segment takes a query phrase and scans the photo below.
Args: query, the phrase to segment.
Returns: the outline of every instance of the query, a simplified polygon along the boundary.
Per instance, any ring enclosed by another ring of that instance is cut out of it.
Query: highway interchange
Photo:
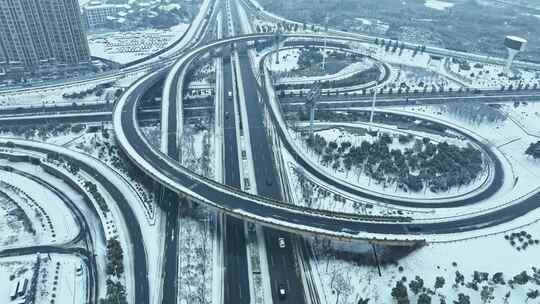
[[[282,113],[302,106],[302,98],[291,97],[276,101],[268,72],[263,63],[252,62],[248,49],[239,46],[252,41],[273,39],[273,34],[242,34],[237,1],[217,1],[209,8],[208,17],[200,21],[194,34],[181,50],[161,63],[153,61],[150,67],[142,63],[149,72],[131,85],[114,106],[91,106],[85,108],[86,114],[73,107],[40,110],[16,109],[2,112],[0,120],[8,124],[47,122],[81,122],[112,121],[118,143],[130,160],[162,186],[160,206],[167,212],[166,225],[161,303],[175,303],[178,292],[178,244],[175,240],[178,230],[179,201],[191,200],[223,213],[224,281],[223,303],[250,303],[252,295],[248,262],[246,222],[261,224],[266,251],[269,285],[274,303],[314,303],[317,299],[307,299],[304,279],[300,276],[301,260],[309,258],[309,252],[297,236],[323,236],[342,240],[405,244],[429,242],[430,236],[475,230],[508,222],[540,207],[540,193],[525,197],[518,202],[462,218],[425,223],[403,216],[388,217],[351,214],[294,206],[289,203],[287,190],[283,186],[274,142],[279,142],[307,172],[326,186],[358,198],[396,206],[417,207],[415,203],[405,199],[382,196],[350,186],[323,173],[300,153],[288,134]],[[219,61],[223,86],[217,97],[222,101],[223,141],[223,183],[210,180],[181,166],[181,154],[178,148],[181,144],[185,111],[182,94],[189,79],[184,79],[192,63],[213,50],[228,50]],[[147,258],[142,240],[141,232],[129,203],[114,185],[88,162],[72,158],[84,170],[90,173],[117,199],[128,224],[134,249],[136,303],[150,303]],[[410,105],[465,101],[488,102],[503,100],[529,101],[538,97],[538,91],[492,92],[450,92],[431,95],[411,94],[407,96],[380,96],[381,105]],[[474,196],[424,204],[425,208],[451,208],[469,205],[488,199],[500,189],[505,178],[500,158],[486,144],[463,131],[453,128],[480,147],[492,163],[493,179],[485,190]],[[324,96],[319,107],[329,110],[371,106],[370,96]],[[161,118],[162,145],[159,149],[151,145],[140,130],[142,120]],[[165,83],[162,94],[163,100],[161,107],[140,108],[147,92],[161,81]],[[336,32],[328,39],[345,42],[372,42],[374,37],[345,35]],[[251,163],[255,184],[246,184],[242,168],[245,158]],[[284,34],[284,38],[301,38],[318,45],[321,36],[310,34]],[[37,148],[22,141],[15,144],[18,148],[47,153],[48,147]],[[462,55],[452,51],[428,48],[428,52],[445,55]],[[212,37],[211,28],[222,26],[223,37]],[[280,297],[278,290],[285,285],[288,292],[287,298]],[[134,67],[127,67],[117,75],[131,71]],[[216,22],[219,14],[226,22]],[[466,54],[477,59],[486,59],[475,55]]]

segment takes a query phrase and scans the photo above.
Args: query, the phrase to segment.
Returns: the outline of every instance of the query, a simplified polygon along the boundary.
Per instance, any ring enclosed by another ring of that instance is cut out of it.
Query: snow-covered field
[[[301,148],[308,157],[329,175],[334,176],[355,186],[377,192],[400,197],[417,198],[443,198],[451,196],[459,196],[473,191],[486,181],[487,176],[487,172],[484,172],[475,179],[473,183],[467,185],[459,188],[454,188],[444,192],[433,192],[429,189],[419,192],[406,191],[397,187],[397,184],[391,183],[378,183],[364,173],[353,170],[347,170],[341,166],[337,169],[333,168],[333,162],[326,163],[322,162],[321,156],[307,146],[305,137],[301,136],[298,132],[293,132],[293,137],[297,143],[297,146]],[[461,138],[453,137],[447,137],[431,133],[416,131],[409,132],[392,128],[373,126],[371,131],[377,131],[383,133],[389,134],[393,141],[388,147],[391,150],[399,150],[403,152],[407,149],[413,149],[416,141],[425,138],[429,138],[434,143],[446,142],[459,147],[466,147],[470,142]],[[340,147],[343,142],[352,143],[353,146],[360,146],[363,141],[373,143],[379,139],[378,135],[370,134],[368,125],[362,124],[345,124],[350,127],[332,127],[332,125],[324,127],[324,123],[321,128],[314,133],[325,138],[327,142],[336,142]],[[400,143],[398,140],[398,135],[412,135],[414,139],[406,143]]]
[[[161,140],[161,123],[157,122],[151,125],[141,126],[141,131],[144,135],[149,144],[155,148],[158,149],[160,148]]]
[[[25,214],[23,209],[18,206],[15,201],[8,196],[0,192],[0,208],[2,212],[2,216],[0,216],[0,229],[2,233],[0,236],[0,248],[5,248],[13,245],[17,242],[34,242],[35,234],[32,223],[29,217]]]
[[[214,158],[213,139],[212,141],[213,131],[205,128],[211,124],[208,120],[194,125],[190,124],[185,126],[181,141],[182,157],[182,164],[187,168],[197,173],[210,178],[214,177],[213,168],[210,161]]]
[[[459,293],[469,297],[471,301],[459,303],[491,303],[495,304],[522,303],[539,303],[537,299],[527,299],[528,295],[535,298],[535,291],[540,289],[540,273],[534,267],[538,267],[540,228],[537,215],[531,214],[495,230],[514,229],[501,233],[452,242],[434,243],[416,250],[402,258],[395,257],[390,259],[395,263],[386,263],[381,269],[382,276],[380,278],[376,267],[364,261],[373,261],[372,247],[366,245],[356,244],[324,246],[324,242],[312,242],[316,258],[310,261],[316,280],[320,295],[326,303],[357,303],[360,298],[369,298],[371,303],[395,303],[391,293],[397,281],[405,277],[405,283],[410,303],[416,303],[421,294],[425,293],[432,298],[431,303],[442,303],[439,299],[445,299],[445,303],[458,303]],[[518,197],[540,185],[540,163],[524,155],[525,150],[529,143],[538,139],[529,136],[511,120],[501,121],[494,123],[474,123],[467,117],[460,117],[449,113],[438,107],[410,107],[400,109],[452,122],[478,133],[500,149],[512,165],[512,174],[519,177],[514,187],[495,197],[494,201]],[[502,106],[513,115],[521,114],[515,118],[533,116],[537,110],[535,106],[521,106],[514,109],[512,104]],[[421,278],[425,289],[421,288],[418,295],[413,292],[415,285],[408,286],[416,276]],[[384,258],[389,252],[387,248],[377,246],[378,256]],[[523,119],[523,125],[534,127],[535,123]],[[439,283],[445,282],[434,288],[438,276]]]
[[[87,125],[77,125],[62,124],[54,126],[46,125],[38,125],[34,127],[30,126],[16,126],[0,128],[0,136],[11,137],[34,140],[60,145],[66,145],[85,134]]]
[[[40,304],[61,303],[85,303],[87,299],[87,290],[86,285],[88,277],[86,266],[80,258],[72,255],[50,254],[35,254],[16,257],[4,258],[0,258],[0,302],[10,304],[21,303],[20,301],[25,295],[29,295],[31,290],[35,292],[35,300],[30,303]],[[26,292],[23,292],[12,301],[11,298],[12,293],[16,288],[18,281],[21,287],[27,279],[27,285]],[[35,283],[32,282],[35,275]]]
[[[454,90],[459,89],[460,84],[446,77],[435,69],[431,69],[423,67],[413,67],[393,65],[391,76],[386,83],[387,88],[392,88],[394,93],[398,92],[400,86],[403,92],[408,87],[411,93],[417,90],[421,92],[425,91],[430,92],[435,89],[435,91],[442,87],[446,89],[452,88]]]
[[[298,68],[298,58],[300,54],[300,49],[287,49],[279,52],[279,61],[276,61],[276,57],[278,56],[278,53],[271,55],[271,63],[269,66],[270,70],[274,72],[280,72],[282,73],[291,71]]]
[[[203,303],[211,303],[212,299],[213,254],[214,248],[213,248],[215,233],[213,228],[215,219],[214,214],[203,207],[198,206],[195,210],[188,210],[185,215],[181,215],[179,219],[179,234],[178,238],[179,246],[179,262],[178,282],[179,286],[178,291],[178,304]]]
[[[488,89],[500,89],[502,85],[508,88],[511,84],[515,90],[521,82],[524,86],[528,85],[531,89],[535,85],[540,85],[540,72],[531,70],[529,71],[522,69],[512,69],[512,72],[507,73],[504,66],[492,64],[482,64],[475,62],[468,62],[467,64],[468,68],[463,69],[459,62],[453,62],[450,59],[447,63],[449,71],[456,74],[470,82],[471,86],[475,88]]]
[[[367,202],[354,199],[348,196],[344,196],[337,191],[330,190],[314,182],[306,173],[303,169],[297,166],[294,160],[287,151],[282,151],[287,168],[287,178],[292,191],[293,201],[294,204],[316,209],[327,210],[338,212],[357,214],[392,216],[412,216],[414,212],[401,208],[394,208],[386,206],[375,205]]]
[[[151,29],[137,31],[123,32],[112,32],[92,34],[88,34],[88,41],[92,55],[124,64],[144,57],[152,54],[170,45],[182,36],[187,29],[189,25],[181,23],[167,30]]]
[[[68,147],[88,154],[106,163],[117,172],[131,184],[132,188],[142,200],[144,204],[144,209],[147,221],[152,224],[155,223],[156,213],[156,207],[152,191],[148,189],[138,180],[134,177],[130,175],[127,166],[126,159],[120,155],[120,151],[115,142],[114,133],[110,124],[104,126],[103,130],[93,133],[86,133],[70,142]]]
[[[178,304],[203,303],[208,303],[212,302],[213,272],[213,256],[216,233],[214,228],[216,219],[215,214],[202,206],[188,206],[184,204],[181,208],[179,220],[179,234],[178,238],[179,246],[179,272],[178,277],[179,281],[178,298]],[[191,170],[209,178],[214,178],[214,171],[211,164],[214,156],[212,132],[205,127],[213,124],[209,121],[205,120],[195,124],[186,123],[182,139],[182,164]]]
[[[378,276],[377,267],[359,263],[343,258],[336,258],[336,253],[328,250],[317,241],[314,247],[316,258],[310,261],[315,275],[320,279],[318,287],[322,298],[328,303],[357,303],[359,297],[370,298],[370,303],[393,303],[391,292],[397,281],[406,276],[406,286],[417,276],[423,279],[426,290],[432,298],[432,303],[440,303],[439,298],[445,298],[447,303],[455,303],[460,292],[471,297],[470,303],[526,303],[526,293],[540,288],[537,272],[535,281],[531,267],[538,267],[537,258],[540,253],[540,246],[534,245],[519,251],[510,245],[503,235],[497,235],[477,239],[445,244],[434,244],[421,248],[398,260],[396,264],[387,264],[381,268],[382,277]],[[356,252],[348,258],[362,261],[364,259],[372,260],[372,249],[366,245],[351,245]],[[472,281],[475,271],[488,273],[489,280],[474,284],[466,284]],[[508,282],[523,271],[527,271],[529,278],[526,284]],[[523,229],[534,238],[540,237],[540,225],[537,224]],[[483,302],[482,293],[486,296],[492,291],[482,291],[484,286],[493,287],[493,299]],[[501,271],[505,284],[493,283],[493,275]],[[445,284],[435,291],[434,285],[437,277],[444,277]],[[465,285],[455,284],[457,270],[464,276]],[[408,295],[412,303],[416,303],[417,297],[409,287]],[[381,257],[387,249],[377,248]],[[338,290],[342,292],[339,301],[335,301]],[[509,301],[505,302],[503,298],[510,291]],[[536,300],[528,303],[538,303]]]
[[[38,89],[24,92],[9,93],[0,95],[0,108],[5,109],[9,109],[23,107],[46,107],[79,105],[86,105],[104,103],[108,101],[112,103],[115,99],[114,93],[121,88],[127,87],[144,73],[144,70],[132,73],[127,73],[123,75],[113,77],[113,79],[97,79],[94,81],[89,81],[84,83],[68,84],[61,86],[42,89]],[[64,98],[63,94],[78,94],[95,88],[98,84],[114,83],[112,87],[103,90],[102,94],[98,96],[94,93],[75,98]]]
[[[518,124],[522,127],[531,135],[540,138],[540,103],[536,102],[532,102],[525,104],[512,104],[510,103],[501,105],[501,111],[507,114],[514,122]]]
[[[441,11],[452,7],[454,6],[454,3],[445,1],[435,0],[426,0],[425,2],[425,6],[432,9],[441,10]]]
[[[6,208],[2,217],[6,220],[4,229],[8,234],[2,236],[3,242],[1,249],[42,245],[57,244],[61,244],[69,242],[75,238],[79,233],[80,229],[75,221],[73,213],[69,210],[64,201],[53,192],[40,184],[28,178],[15,173],[4,171],[0,171],[0,189],[2,196],[2,207]],[[25,227],[20,235],[8,232],[20,231],[21,226]],[[8,219],[8,214],[11,214]]]

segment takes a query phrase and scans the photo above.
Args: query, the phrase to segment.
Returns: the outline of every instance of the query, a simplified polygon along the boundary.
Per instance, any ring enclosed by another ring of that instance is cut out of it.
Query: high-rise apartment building
[[[85,32],[84,32],[78,0],[0,0],[0,69],[7,71],[36,71],[40,69],[63,66],[72,66],[90,62],[90,54]]]

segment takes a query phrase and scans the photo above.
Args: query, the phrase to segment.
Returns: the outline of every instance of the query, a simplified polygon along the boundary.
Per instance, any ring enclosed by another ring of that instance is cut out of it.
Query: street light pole
[[[323,71],[326,71],[325,67],[326,65],[326,60],[327,52],[326,54],[327,48],[328,29],[328,20],[329,20],[328,16],[326,16],[325,21],[325,25],[324,40],[323,59],[322,65]]]
[[[320,81],[315,81],[306,96],[306,101],[305,105],[309,108],[310,112],[310,137],[313,137],[314,129],[314,123],[315,113],[316,101],[320,96],[322,88],[322,85]]]
[[[281,33],[281,31],[278,27],[278,29],[276,29],[275,35],[274,40],[275,38],[275,47],[276,59],[275,64],[279,64],[279,45]]]
[[[371,110],[370,117],[370,130],[371,130],[373,123],[374,114],[376,103],[377,89],[379,88],[376,86],[375,85],[373,97]]]

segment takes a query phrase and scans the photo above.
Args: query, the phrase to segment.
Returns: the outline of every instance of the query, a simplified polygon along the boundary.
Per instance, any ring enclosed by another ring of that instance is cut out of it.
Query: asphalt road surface
[[[259,101],[256,82],[247,53],[240,53],[240,66],[246,102],[246,108],[248,116],[250,138],[258,195],[282,201],[283,199],[277,176],[273,154],[263,123],[262,105]],[[272,296],[274,303],[287,303],[296,304],[305,303],[303,287],[292,246],[290,234],[270,228],[264,228],[264,233],[268,259],[269,272],[271,284]],[[285,287],[287,295],[283,297],[279,295],[277,290],[281,287]],[[285,243],[284,249],[279,246],[280,238]]]
[[[237,304],[250,303],[249,281],[248,272],[246,242],[244,224],[243,220],[228,216],[224,216],[225,221],[224,258],[225,271],[224,276],[224,304]],[[224,59],[223,69],[224,87],[223,91],[224,115],[224,140],[225,184],[236,188],[241,189],[240,167],[238,155],[238,146],[236,128],[235,103],[235,99],[229,96],[228,92],[233,92],[232,73],[230,56]]]

